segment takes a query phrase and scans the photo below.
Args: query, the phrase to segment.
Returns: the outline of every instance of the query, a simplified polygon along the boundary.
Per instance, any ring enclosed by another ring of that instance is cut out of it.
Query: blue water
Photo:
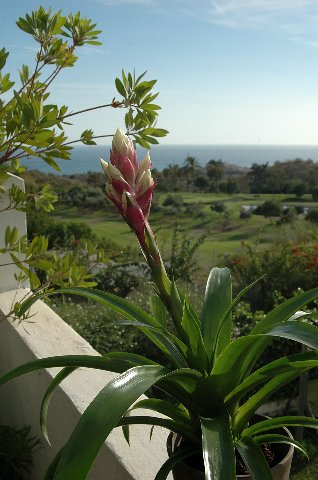
[[[264,146],[258,145],[157,145],[152,148],[150,152],[154,168],[161,170],[171,164],[175,164],[182,165],[185,159],[188,155],[195,156],[202,166],[212,159],[220,159],[224,162],[244,167],[250,167],[254,162],[259,163],[267,163],[272,164],[276,161],[282,161],[296,158],[318,160],[318,146],[308,146],[268,145]],[[72,151],[72,158],[68,161],[58,161],[63,174],[84,173],[88,171],[101,171],[99,160],[100,157],[107,161],[109,156],[109,146],[77,146]],[[25,160],[24,164],[30,169],[37,169],[44,172],[51,173],[58,173],[40,159]],[[147,150],[137,147],[138,158],[142,159]]]

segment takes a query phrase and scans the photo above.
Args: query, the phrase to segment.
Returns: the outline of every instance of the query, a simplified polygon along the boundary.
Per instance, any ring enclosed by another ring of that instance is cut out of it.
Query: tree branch
[[[110,107],[116,108],[120,108],[124,107],[124,101],[121,102],[117,101],[113,101],[112,103],[108,104],[101,105],[93,107],[92,107],[78,111],[65,115],[62,118],[61,116],[61,120],[64,120],[66,118],[73,116],[91,111],[98,109]]]

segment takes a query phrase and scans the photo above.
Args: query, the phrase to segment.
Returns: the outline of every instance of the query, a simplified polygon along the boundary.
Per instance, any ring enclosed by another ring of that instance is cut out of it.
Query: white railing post
[[[5,182],[4,187],[6,191],[0,195],[0,248],[5,247],[5,233],[7,226],[16,227],[19,233],[19,237],[27,233],[26,220],[26,214],[23,212],[19,212],[14,209],[6,210],[5,209],[9,204],[9,199],[8,192],[12,185],[15,185],[24,191],[24,180],[14,175],[10,174],[10,178]],[[13,264],[10,255],[8,253],[0,255],[0,292],[4,292],[23,287],[29,288],[29,283],[25,282],[23,285],[19,285],[14,275],[20,272],[17,266]]]

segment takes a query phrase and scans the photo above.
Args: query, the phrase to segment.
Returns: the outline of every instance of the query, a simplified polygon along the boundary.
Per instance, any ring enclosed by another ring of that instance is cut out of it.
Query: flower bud
[[[136,233],[142,245],[144,244],[144,226],[149,214],[152,198],[152,194],[155,184],[151,174],[151,162],[149,152],[142,161],[138,164],[135,147],[132,141],[118,128],[112,140],[112,147],[110,153],[110,162],[108,163],[101,159],[101,164],[106,176],[106,195],[117,207],[130,226]]]

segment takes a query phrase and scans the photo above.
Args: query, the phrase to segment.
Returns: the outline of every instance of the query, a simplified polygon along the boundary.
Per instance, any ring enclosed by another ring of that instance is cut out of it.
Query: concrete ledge
[[[44,473],[52,458],[67,439],[81,414],[96,395],[115,375],[109,372],[80,368],[64,381],[56,391],[52,399],[48,416],[48,430],[52,446],[48,445],[41,435],[39,424],[39,414],[41,401],[48,384],[59,370],[55,368],[31,373],[10,382],[0,388],[0,423],[20,426],[31,425],[33,434],[41,438],[43,447],[35,456],[35,466],[31,480],[42,480]],[[43,302],[38,301],[32,309],[33,317],[20,325],[7,320],[0,323],[0,374],[7,372],[16,366],[32,360],[55,355],[80,354],[99,355],[93,348]],[[165,444],[168,432],[156,426],[151,442],[149,440],[150,426],[132,426],[131,431],[131,447],[128,446],[119,428],[114,430],[102,448],[88,478],[92,480],[153,480],[158,470],[167,457]],[[27,293],[26,289],[0,293],[0,310],[4,314],[9,313],[12,302],[21,299]]]
[[[20,212],[16,210],[5,210],[9,204],[8,192],[13,185],[17,187],[24,192],[25,191],[23,179],[9,173],[9,178],[3,186],[6,189],[5,193],[0,195],[0,248],[5,247],[5,232],[7,225],[11,228],[16,227],[19,233],[19,238],[26,234],[27,230],[26,225],[26,216],[25,212]],[[8,252],[4,254],[0,255],[0,265],[1,269],[0,282],[0,292],[3,292],[17,288],[17,282],[15,278],[15,274],[19,274],[20,272],[19,268],[12,264],[12,260]],[[26,283],[20,287],[29,287],[29,282],[24,282]]]

